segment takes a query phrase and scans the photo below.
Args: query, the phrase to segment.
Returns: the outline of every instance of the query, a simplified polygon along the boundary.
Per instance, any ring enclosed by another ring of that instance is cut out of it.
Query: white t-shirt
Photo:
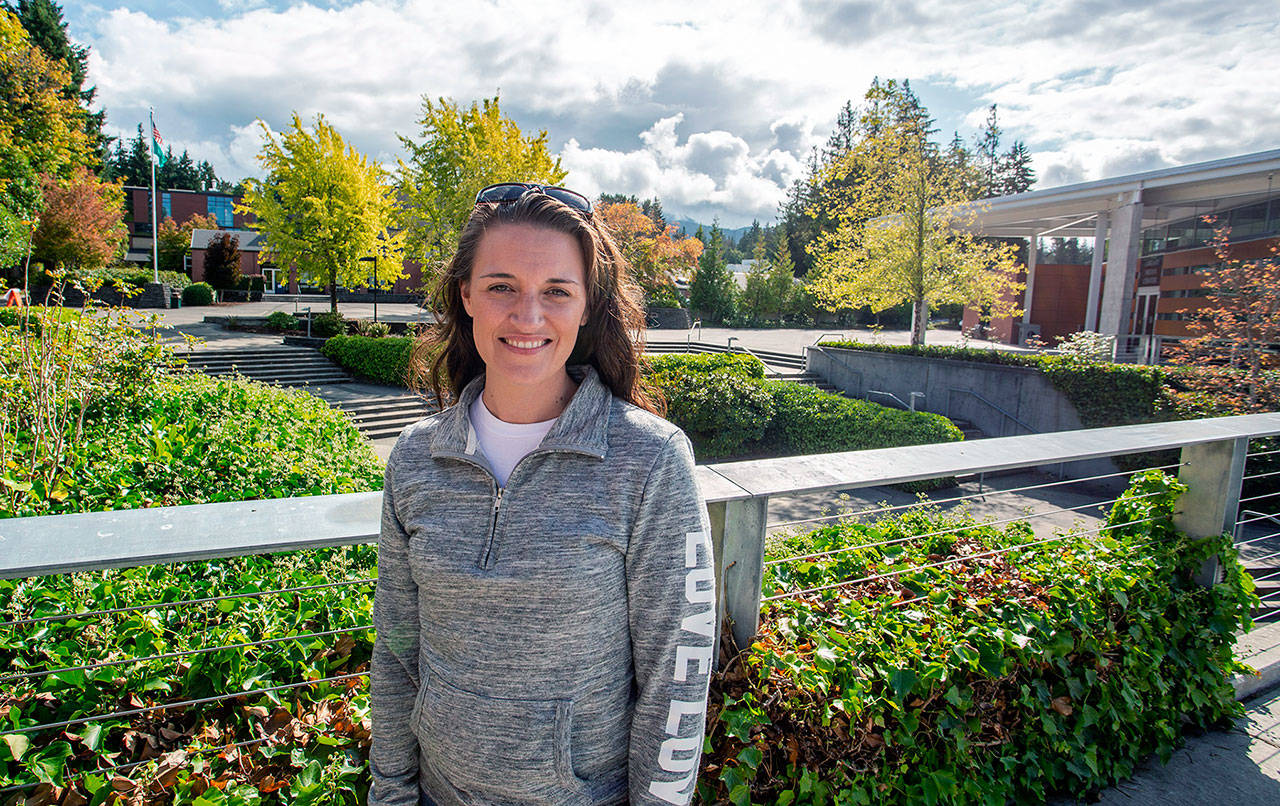
[[[520,460],[538,446],[554,424],[557,419],[525,424],[509,423],[501,420],[491,413],[483,402],[483,395],[479,395],[469,408],[469,418],[481,449],[488,459],[500,486],[505,487],[512,471]]]

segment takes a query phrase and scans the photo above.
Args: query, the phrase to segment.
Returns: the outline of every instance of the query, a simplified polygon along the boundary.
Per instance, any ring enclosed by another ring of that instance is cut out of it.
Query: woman
[[[701,748],[715,624],[714,577],[705,507],[695,486],[692,450],[684,433],[658,416],[639,376],[640,349],[631,338],[644,324],[622,255],[594,217],[589,200],[566,189],[507,183],[482,190],[442,282],[436,335],[424,348],[439,351],[425,380],[454,405],[404,430],[392,452],[386,472],[374,618],[377,634],[372,662],[373,780],[369,804],[544,804],[687,803],[694,788]]]

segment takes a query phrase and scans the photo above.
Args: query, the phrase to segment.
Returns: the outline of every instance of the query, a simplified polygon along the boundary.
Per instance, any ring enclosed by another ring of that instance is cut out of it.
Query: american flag
[[[152,133],[153,139],[158,145],[163,146],[164,142],[157,128],[152,121]]]

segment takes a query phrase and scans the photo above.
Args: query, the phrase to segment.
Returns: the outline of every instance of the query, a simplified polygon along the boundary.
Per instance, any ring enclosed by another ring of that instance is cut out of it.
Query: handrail
[[[740,346],[734,349],[732,342],[739,339],[735,336],[729,336],[726,346],[731,353],[736,350],[750,355],[758,361],[764,366],[766,377],[781,378],[783,373],[771,369],[767,363],[748,348],[744,346]]]
[[[687,333],[687,343],[692,343],[692,332],[695,327],[698,329],[699,341],[701,341],[702,331],[702,323],[700,318],[692,320]]]
[[[379,532],[381,492],[347,494],[0,519],[0,579],[195,560],[374,542]],[[699,487],[707,504],[722,505],[764,500],[773,495],[813,493],[897,484],[940,477],[1047,465],[1231,440],[1280,435],[1280,412],[1058,432],[914,446],[701,465],[695,470]]]
[[[867,398],[871,395],[876,395],[889,398],[896,402],[904,410],[908,410],[909,408],[907,403],[903,401],[891,392],[879,390],[867,390],[866,394]]]
[[[826,336],[833,335],[838,336],[843,339],[844,335],[843,333],[823,333],[815,339],[811,346],[812,347],[816,347]]]
[[[856,375],[859,391],[863,386],[865,377],[863,371],[853,366],[838,355],[829,352],[827,348],[812,345],[805,348],[805,360],[806,370],[809,369],[808,351],[815,350],[821,353],[827,358],[836,362],[850,372]]]
[[[1039,430],[1029,425],[1011,413],[972,390],[952,387],[948,391],[948,395],[946,411],[949,420],[951,417],[951,400],[953,394],[968,394],[980,401],[1025,429],[1032,434],[1039,434]]]

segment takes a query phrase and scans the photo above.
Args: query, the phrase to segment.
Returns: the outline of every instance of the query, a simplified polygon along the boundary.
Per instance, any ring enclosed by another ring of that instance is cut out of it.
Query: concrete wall
[[[812,347],[806,349],[808,370],[818,374],[850,397],[885,404],[890,402],[884,396],[868,395],[871,390],[889,392],[909,403],[913,392],[924,392],[923,402],[917,398],[916,408],[972,423],[988,437],[994,437],[1084,429],[1073,404],[1040,371],[1030,368],[856,350]],[[1114,472],[1114,465],[1108,460],[1079,463],[1069,469],[1068,475],[1076,478]],[[1026,428],[977,398],[975,394],[1004,410],[1031,429]]]

